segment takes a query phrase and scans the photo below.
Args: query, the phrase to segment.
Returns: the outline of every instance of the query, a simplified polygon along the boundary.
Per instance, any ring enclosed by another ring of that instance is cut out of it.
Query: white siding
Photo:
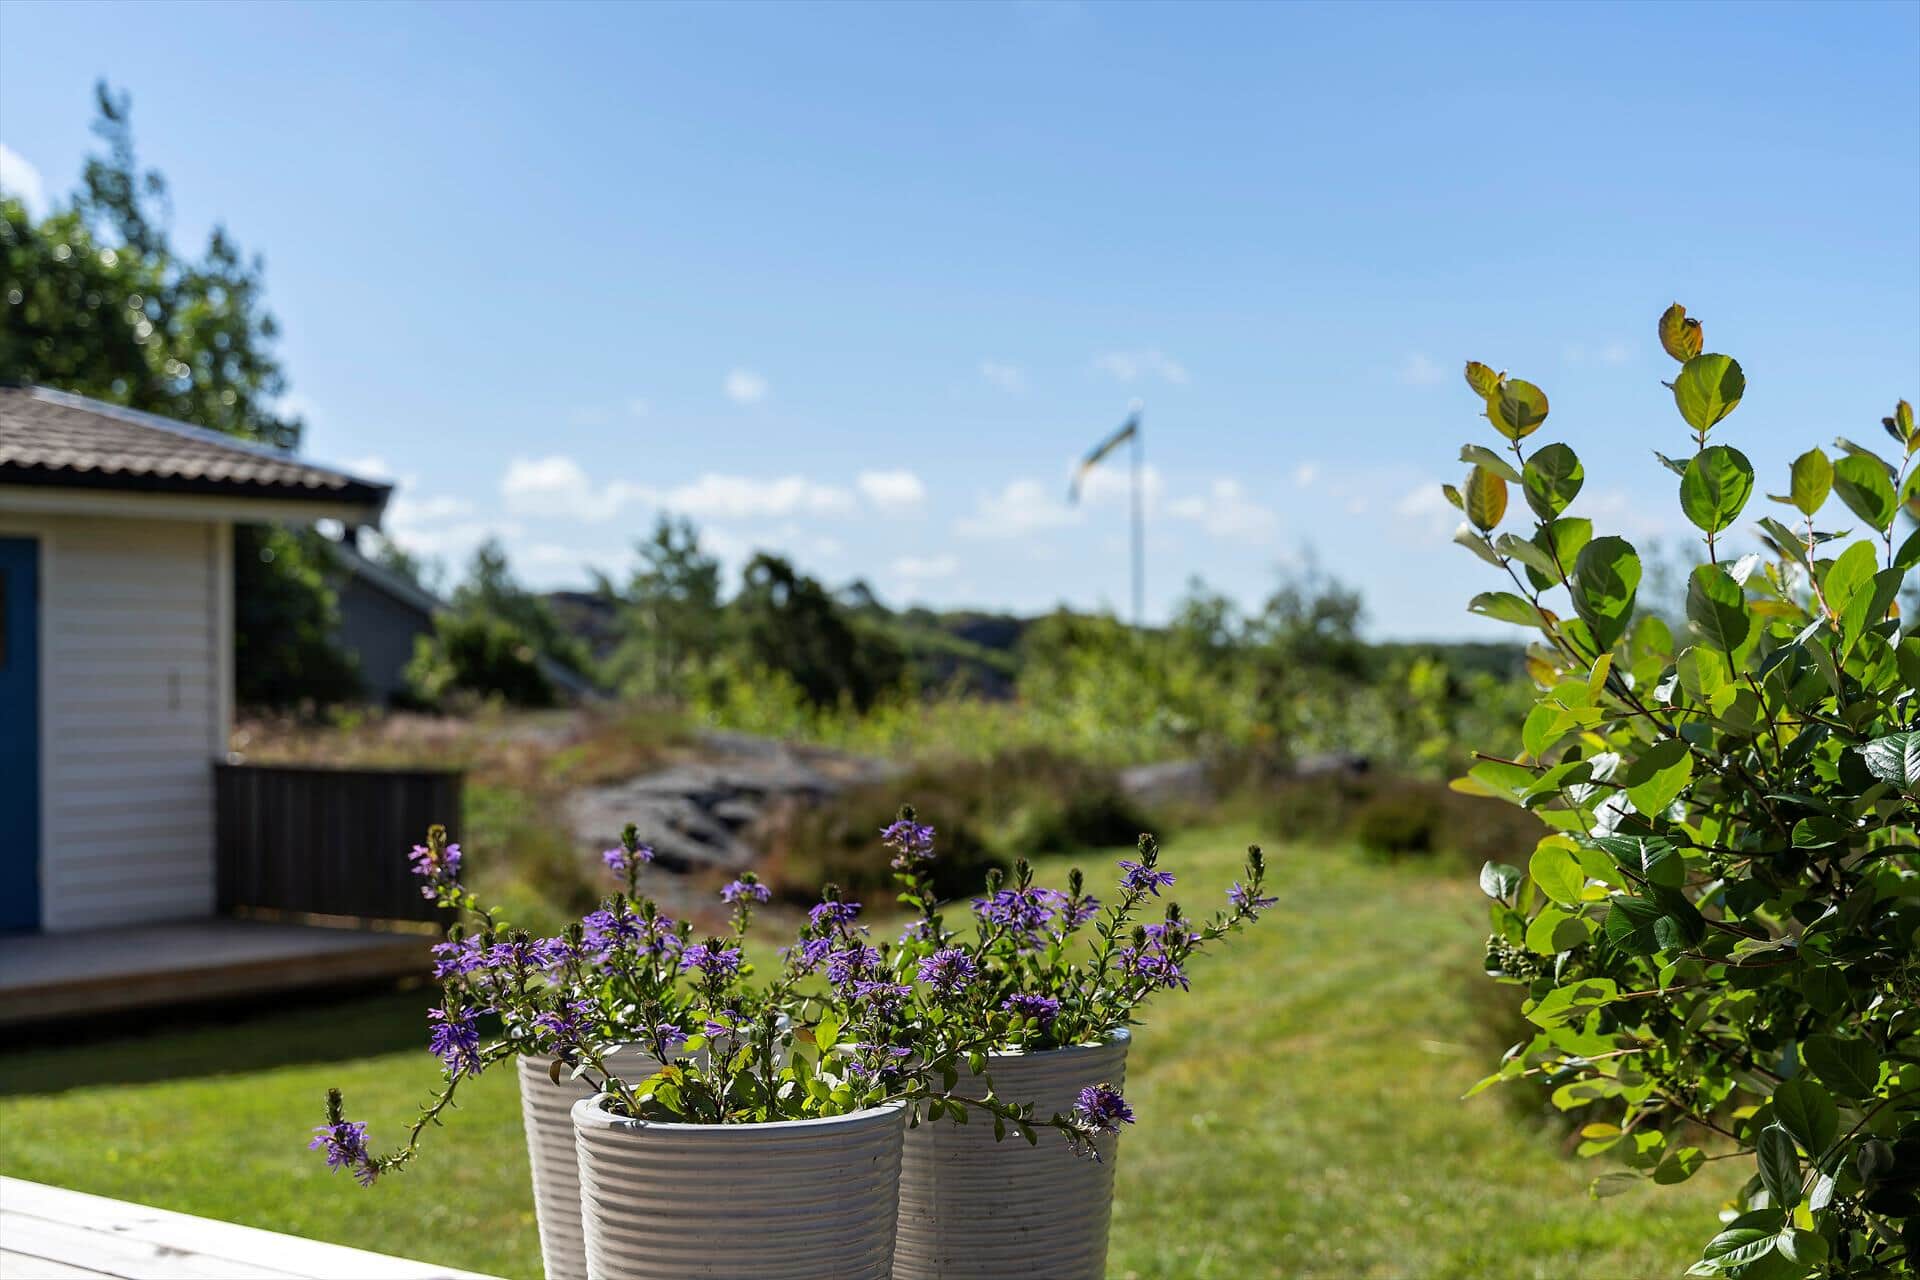
[[[43,927],[50,931],[209,915],[215,908],[213,762],[227,750],[229,524],[207,521],[0,515],[0,531],[41,538],[42,833],[40,889]]]

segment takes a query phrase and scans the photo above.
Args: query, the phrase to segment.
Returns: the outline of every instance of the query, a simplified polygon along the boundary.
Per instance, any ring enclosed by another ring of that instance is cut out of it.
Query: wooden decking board
[[[112,1011],[426,972],[430,939],[417,934],[230,919],[213,919],[64,933],[0,935],[0,1026],[46,1018]]]
[[[488,1280],[472,1273],[0,1176],[0,1279],[11,1280],[69,1277],[107,1277],[124,1280],[314,1280],[352,1277],[361,1280]]]

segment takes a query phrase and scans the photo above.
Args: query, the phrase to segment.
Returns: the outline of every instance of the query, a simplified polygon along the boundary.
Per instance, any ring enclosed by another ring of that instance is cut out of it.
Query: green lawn
[[[1167,998],[1138,1034],[1127,1089],[1141,1117],[1122,1142],[1111,1274],[1144,1277],[1637,1277],[1678,1275],[1707,1235],[1731,1170],[1675,1190],[1590,1202],[1585,1187],[1600,1166],[1563,1156],[1553,1134],[1494,1095],[1458,1101],[1491,1057],[1471,989],[1485,913],[1469,877],[1454,864],[1382,866],[1350,851],[1284,848],[1272,858],[1280,906],[1226,956],[1197,964],[1192,996]],[[415,992],[281,1013],[234,1025],[0,1055],[0,1170],[15,1176],[510,1277],[539,1274],[513,1075],[503,1070],[479,1082],[423,1163],[371,1191],[329,1173],[303,1146],[329,1084],[345,1088],[353,1116],[372,1121],[375,1139],[395,1137],[437,1065],[424,1054],[424,995]],[[1164,858],[1191,908],[1210,905],[1235,874],[1244,832],[1216,831],[1169,842]]]

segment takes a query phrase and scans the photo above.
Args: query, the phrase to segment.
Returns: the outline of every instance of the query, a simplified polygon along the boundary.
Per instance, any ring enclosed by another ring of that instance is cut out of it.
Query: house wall
[[[231,526],[225,522],[0,513],[0,531],[41,540],[41,742],[42,808],[40,897],[43,928],[50,931],[209,915],[215,906],[213,760],[225,757],[231,714]]]
[[[352,573],[344,573],[337,582],[340,623],[336,638],[342,647],[358,657],[361,678],[368,696],[378,701],[389,701],[407,689],[405,670],[414,655],[416,637],[433,634],[432,615]]]

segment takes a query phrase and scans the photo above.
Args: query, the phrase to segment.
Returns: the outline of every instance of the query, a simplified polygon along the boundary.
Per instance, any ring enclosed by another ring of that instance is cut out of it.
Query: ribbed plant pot
[[[596,1098],[578,1102],[572,1112],[577,1144],[588,1276],[593,1280],[681,1280],[692,1277],[768,1280],[883,1280],[891,1274],[906,1108],[901,1102],[833,1118],[737,1125],[654,1123],[613,1115]]]
[[[549,1073],[554,1059],[543,1055],[521,1055],[517,1065],[534,1200],[546,1280],[588,1280],[580,1205],[579,1167],[571,1112],[575,1104],[595,1092],[585,1080],[570,1078],[563,1069],[561,1083],[554,1084]],[[609,1068],[628,1083],[637,1083],[657,1070],[657,1061],[642,1049],[630,1048],[615,1051],[606,1058]]]
[[[1014,1133],[996,1143],[991,1120],[975,1109],[966,1124],[926,1119],[906,1133],[893,1280],[994,1280],[1013,1276],[1067,1280],[1100,1280],[1104,1277],[1112,1206],[1116,1138],[1099,1139],[1100,1161],[1072,1153],[1059,1133],[1042,1129],[1033,1147]],[[1082,1088],[1105,1082],[1122,1089],[1130,1034],[1122,1029],[1102,1044],[988,1057],[988,1071],[997,1097],[1009,1102],[1034,1102],[1034,1114],[1042,1120],[1071,1111]],[[963,1073],[956,1093],[978,1097],[985,1085]]]

